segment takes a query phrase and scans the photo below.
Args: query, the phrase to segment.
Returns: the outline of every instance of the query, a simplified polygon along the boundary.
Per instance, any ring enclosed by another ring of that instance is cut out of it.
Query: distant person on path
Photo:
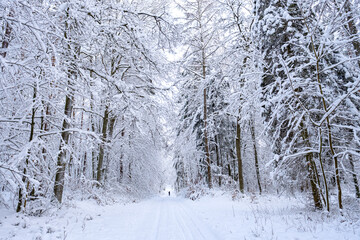
[[[168,195],[170,196],[170,191],[168,191]]]

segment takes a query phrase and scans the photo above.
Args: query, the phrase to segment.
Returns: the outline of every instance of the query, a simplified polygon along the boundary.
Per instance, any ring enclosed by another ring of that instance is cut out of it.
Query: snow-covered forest
[[[281,221],[294,221],[298,217],[315,219],[314,226],[326,222],[323,218],[333,218],[335,225],[345,223],[331,237],[356,240],[360,233],[360,0],[64,0],[0,0],[0,235],[7,234],[3,239],[17,238],[12,227],[28,225],[41,219],[54,219],[54,214],[68,214],[74,204],[85,212],[89,203],[94,208],[116,203],[127,204],[125,209],[136,211],[133,205],[162,193],[172,197],[177,194],[176,201],[155,200],[138,205],[145,213],[155,206],[169,210],[168,215],[183,219],[180,230],[189,215],[201,235],[193,234],[194,228],[172,238],[160,231],[150,236],[120,237],[115,239],[290,239],[288,235],[273,234]],[[201,216],[212,219],[207,213],[216,209],[216,198],[219,205],[230,205],[230,216],[221,216],[225,209],[216,213],[216,221],[245,214],[247,208],[254,209],[242,223],[257,227],[249,230],[249,236],[236,230],[230,238],[213,228],[210,234],[205,226],[214,224],[215,220],[202,221]],[[282,204],[299,216],[274,220],[270,231],[266,221],[272,216],[270,209],[276,209]],[[67,239],[64,228],[59,236],[51,235],[55,230],[46,228],[44,235],[21,235],[21,239]],[[192,207],[204,213],[195,218],[186,206],[182,215],[175,211],[183,198],[194,200]],[[305,227],[298,231],[313,234],[299,239],[323,238],[317,230]],[[130,212],[125,216],[117,215],[121,224],[132,218]],[[158,222],[166,225],[167,219],[159,213]],[[71,239],[93,239],[75,234]],[[26,218],[25,225],[10,222]],[[322,231],[333,228],[328,222]]]

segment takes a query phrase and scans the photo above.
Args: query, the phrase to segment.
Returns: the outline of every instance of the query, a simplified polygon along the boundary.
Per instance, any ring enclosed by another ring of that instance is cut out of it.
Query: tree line
[[[17,211],[39,214],[50,204],[64,201],[63,196],[69,197],[76,192],[95,198],[93,188],[111,189],[120,185],[123,192],[142,195],[157,191],[163,181],[161,159],[163,142],[160,118],[164,109],[161,91],[164,68],[166,64],[157,50],[167,48],[169,44],[168,37],[164,32],[170,32],[170,25],[167,21],[162,1],[90,1],[68,0],[58,1],[48,0],[38,1],[26,0],[0,1],[1,46],[0,51],[0,110],[0,203],[7,205],[12,202]]]
[[[359,164],[359,66],[359,2],[347,0],[307,1],[283,0],[242,1],[230,0],[191,0],[178,3],[184,14],[181,23],[185,32],[183,44],[187,47],[178,73],[182,84],[179,93],[180,111],[175,146],[175,165],[177,173],[176,185],[179,189],[204,184],[210,188],[215,187],[236,188],[242,193],[282,192],[303,193],[311,196],[315,208],[331,210],[330,194],[337,194],[337,207],[343,209],[343,199],[352,196],[360,198],[358,178]]]

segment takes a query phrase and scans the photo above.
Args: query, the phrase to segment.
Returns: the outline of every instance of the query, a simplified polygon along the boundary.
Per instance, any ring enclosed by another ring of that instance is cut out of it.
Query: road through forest
[[[260,199],[256,196],[231,195],[215,191],[195,201],[179,197],[160,196],[138,202],[129,202],[120,198],[115,202],[111,199],[103,205],[93,199],[81,201],[68,201],[59,209],[51,209],[42,216],[31,216],[19,215],[10,209],[0,208],[0,240],[52,240],[56,239],[69,240],[205,240],[237,240],[242,239],[261,240],[311,240],[316,239],[339,240],[360,240],[360,216],[355,207],[350,211],[345,209],[343,213],[348,215],[347,219],[340,215],[332,212],[331,216],[325,212],[314,211],[310,209],[306,200],[279,196],[263,195]]]
[[[111,211],[106,211],[90,221],[85,221],[81,230],[77,228],[67,233],[67,239],[72,240],[84,239],[91,240],[100,239],[104,240],[109,239],[139,240],[143,239],[150,240],[206,240],[211,240],[220,239],[211,227],[206,224],[194,211],[184,198],[174,197],[157,197],[146,201],[111,209]]]

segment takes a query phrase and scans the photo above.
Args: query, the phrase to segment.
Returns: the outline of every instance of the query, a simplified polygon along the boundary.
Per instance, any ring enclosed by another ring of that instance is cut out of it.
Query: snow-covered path
[[[222,192],[215,192],[195,201],[179,197],[157,197],[139,202],[119,201],[109,205],[101,206],[92,199],[81,201],[67,201],[60,210],[53,208],[41,217],[37,217],[14,213],[14,210],[0,208],[0,240],[52,240],[56,239],[69,240],[178,240],[204,240],[237,240],[241,239],[268,240],[311,240],[316,239],[339,240],[360,240],[360,211],[356,205],[350,210],[344,210],[342,215],[334,211],[330,213],[324,212],[313,212],[301,199],[273,196],[240,196],[232,201],[233,196]]]
[[[90,240],[107,239],[123,239],[132,240],[130,239],[165,240],[210,240],[221,239],[216,234],[203,220],[199,218],[193,210],[190,205],[186,204],[187,200],[182,198],[166,197],[158,197],[123,208],[111,208],[111,211],[106,211],[92,221],[85,221],[81,230],[76,228],[68,232],[67,239],[73,240],[84,239]]]

